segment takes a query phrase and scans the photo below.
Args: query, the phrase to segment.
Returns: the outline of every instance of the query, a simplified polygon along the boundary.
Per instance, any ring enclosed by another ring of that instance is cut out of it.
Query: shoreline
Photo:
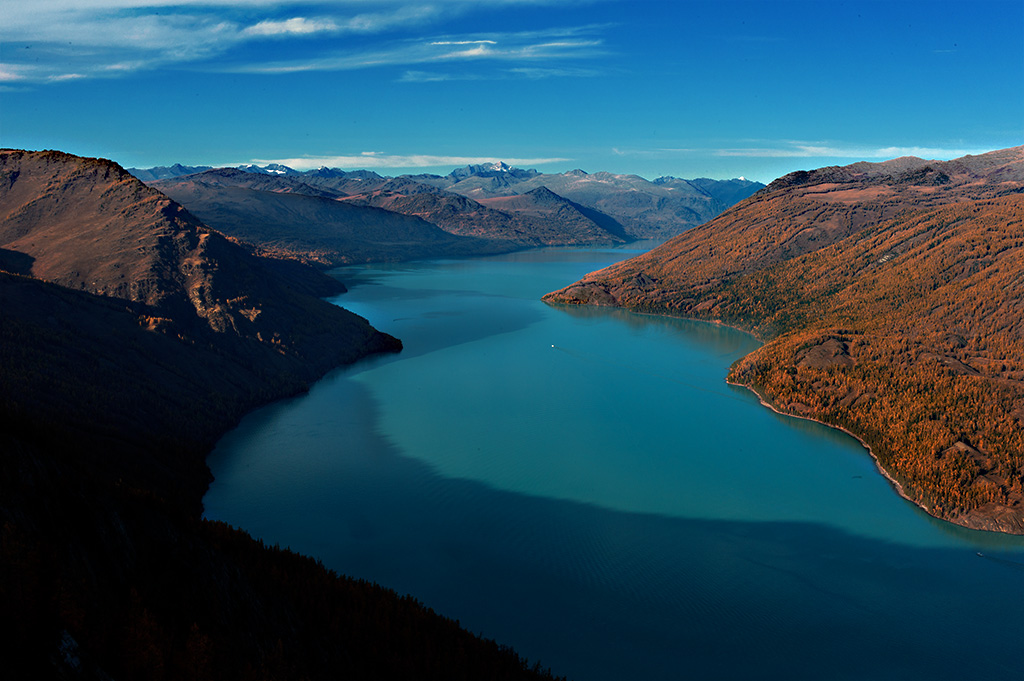
[[[998,533],[1013,536],[1024,536],[1024,532],[1000,529],[994,518],[991,526],[982,527],[977,524],[969,524],[974,518],[970,513],[962,514],[955,519],[940,516],[935,514],[927,507],[908,496],[901,483],[897,480],[884,468],[879,459],[870,446],[857,434],[842,426],[835,425],[812,417],[782,411],[773,404],[755,388],[748,384],[731,381],[726,377],[726,384],[744,388],[756,395],[761,405],[780,415],[814,422],[842,432],[853,438],[868,452],[875,464],[876,469],[890,484],[901,497],[933,518],[952,525],[973,531]]]
[[[927,513],[932,517],[961,526],[960,524],[932,514],[928,508],[910,498],[904,490],[900,482],[893,477],[882,465],[878,457],[867,443],[857,434],[842,426],[834,425],[813,417],[782,411],[772,403],[754,387],[749,384],[734,382],[726,378],[726,384],[744,388],[756,395],[761,405],[780,415],[810,421],[842,432],[853,438],[868,452],[875,464],[877,470],[885,478],[901,497]]]
[[[991,532],[1013,536],[1024,536],[1024,531],[1012,531],[1001,527],[996,519],[990,516],[975,517],[969,512],[953,518],[943,517],[935,514],[923,504],[909,497],[900,482],[886,470],[873,450],[859,435],[842,426],[836,425],[808,416],[782,411],[753,386],[745,383],[730,381],[727,375],[725,380],[726,384],[744,388],[756,395],[761,405],[780,415],[810,421],[843,432],[856,440],[870,455],[878,472],[886,479],[899,496],[933,518],[965,529],[983,532]],[[599,307],[617,308],[634,314],[673,317],[722,326],[747,334],[758,341],[763,346],[768,342],[747,329],[725,323],[719,319],[705,319],[679,314],[634,310],[626,306],[588,303],[575,303],[575,305],[588,305]],[[571,306],[574,304],[556,300],[544,300],[549,304]],[[977,522],[989,519],[989,523]]]

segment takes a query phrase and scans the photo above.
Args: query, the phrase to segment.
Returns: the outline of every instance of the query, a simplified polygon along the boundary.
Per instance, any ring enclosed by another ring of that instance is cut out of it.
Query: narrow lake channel
[[[1024,538],[964,530],[931,518],[896,495],[859,443],[839,431],[772,413],[748,391],[724,384],[728,365],[758,346],[749,335],[711,324],[597,308],[565,309],[542,304],[541,295],[640,251],[625,249],[545,249],[489,258],[352,267],[336,271],[351,290],[334,301],[402,340],[406,350],[335,371],[302,396],[255,411],[221,441],[208,460],[216,478],[204,500],[207,516],[242,527],[255,536],[319,558],[330,568],[413,595],[430,607],[576,681],[691,679],[1016,679],[1024,675]]]

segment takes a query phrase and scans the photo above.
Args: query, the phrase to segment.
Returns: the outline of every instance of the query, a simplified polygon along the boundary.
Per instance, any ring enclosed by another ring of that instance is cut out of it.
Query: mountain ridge
[[[478,200],[512,196],[529,192],[542,186],[564,198],[613,218],[624,227],[627,236],[634,238],[668,238],[695,226],[715,216],[728,205],[708,191],[684,180],[669,186],[665,183],[651,182],[637,175],[617,174],[604,171],[588,173],[579,169],[559,174],[536,174],[520,177],[504,173],[466,173],[435,176],[430,182],[435,186]],[[722,195],[722,199],[745,198],[765,185],[751,182],[741,189]]]
[[[587,173],[579,169],[559,174],[545,174],[533,169],[521,169],[499,162],[492,164],[470,165],[455,169],[446,175],[413,174],[387,178],[371,171],[346,171],[321,167],[317,170],[299,171],[279,165],[239,167],[244,172],[296,179],[314,187],[351,195],[369,195],[397,182],[409,182],[460,195],[475,200],[506,198],[530,192],[542,186],[563,198],[607,218],[622,226],[626,238],[669,238],[714,217],[725,208],[761,189],[763,184],[740,179],[716,180],[701,178],[693,181],[664,177],[652,182],[636,175],[623,175],[606,172]],[[552,245],[551,237],[544,237],[539,243]],[[468,233],[463,225],[454,233]],[[142,176],[150,171],[133,169]],[[553,229],[549,226],[543,230],[550,234]],[[575,238],[565,243],[580,243]]]
[[[731,325],[754,333],[766,344],[733,366],[728,380],[749,386],[780,411],[839,426],[862,438],[905,496],[938,517],[973,528],[1024,533],[1024,366],[1019,358],[1024,356],[1024,292],[1017,283],[1024,275],[1020,249],[1024,246],[1024,146],[945,162],[906,159],[803,171],[785,176],[713,220],[641,256],[588,275],[580,281],[543,297],[550,303],[614,305],[646,312],[681,315]]]
[[[356,323],[368,329],[366,321],[312,298],[300,300],[296,291],[306,288],[323,295],[344,290],[337,281],[313,270],[302,270],[274,259],[260,259],[206,226],[178,204],[144,184],[113,163],[99,159],[81,159],[57,152],[1,151],[0,172],[5,181],[0,184],[0,247],[31,259],[28,275],[70,288],[138,303],[151,310],[155,325],[173,324],[176,333],[225,334],[263,344],[259,338],[280,326],[293,328],[297,321],[287,311],[317,309],[319,318],[342,324]],[[273,352],[307,353],[302,341],[279,337]],[[278,298],[287,301],[281,306],[268,301]],[[312,327],[303,333],[304,338],[313,338]]]
[[[186,206],[207,224],[222,232],[272,253],[287,257],[297,257],[325,268],[367,261],[393,261],[419,258],[476,255],[513,250],[508,246],[451,234],[415,215],[406,215],[371,205],[353,203],[343,191],[305,182],[301,176],[253,174],[231,169],[215,169],[202,173],[153,182],[152,186]]]
[[[555,246],[622,243],[631,240],[613,219],[559,197],[543,187],[530,193],[508,198],[518,203],[511,205],[501,199],[485,199],[478,201],[465,196],[401,178],[387,182],[372,192],[353,195],[342,200],[363,205],[371,205],[409,215],[414,215],[440,227],[451,234],[508,242],[520,247]],[[539,193],[542,188],[548,195]]]

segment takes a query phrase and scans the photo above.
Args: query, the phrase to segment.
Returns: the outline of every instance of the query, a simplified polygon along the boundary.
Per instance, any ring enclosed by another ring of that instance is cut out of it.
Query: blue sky
[[[333,2],[241,0],[0,0],[0,145],[108,157],[126,166],[284,162],[295,167],[371,168],[385,174],[444,172],[466,163],[499,160],[552,173],[577,168],[657,176],[772,179],[793,170],[910,155],[944,159],[1024,144],[1024,1],[801,1],[513,0],[340,0]]]

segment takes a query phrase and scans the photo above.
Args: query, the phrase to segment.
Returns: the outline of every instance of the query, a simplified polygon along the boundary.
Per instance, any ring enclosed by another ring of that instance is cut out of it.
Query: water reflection
[[[554,304],[550,306],[561,313],[582,321],[595,320],[612,320],[636,331],[657,331],[678,336],[682,342],[698,344],[713,350],[718,354],[731,354],[741,351],[745,354],[756,348],[760,344],[752,336],[728,327],[710,322],[660,315],[638,313],[611,307]]]

